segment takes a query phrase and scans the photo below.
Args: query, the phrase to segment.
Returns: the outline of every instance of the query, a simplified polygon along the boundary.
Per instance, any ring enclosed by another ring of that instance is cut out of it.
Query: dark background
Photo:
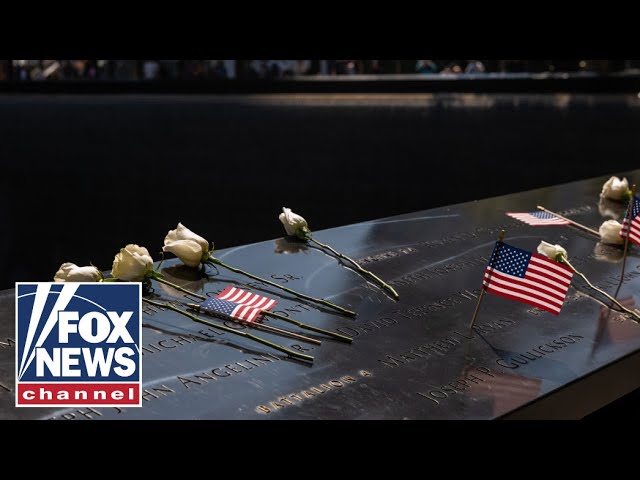
[[[158,259],[165,233],[180,221],[222,248],[280,237],[284,232],[276,217],[284,205],[305,216],[314,230],[637,168],[640,151],[640,100],[635,93],[579,94],[564,93],[522,94],[479,93],[275,94],[192,95],[0,93],[0,261],[0,288],[11,288],[15,281],[49,281],[61,263],[94,264],[109,271],[114,254],[127,243],[143,244]]]

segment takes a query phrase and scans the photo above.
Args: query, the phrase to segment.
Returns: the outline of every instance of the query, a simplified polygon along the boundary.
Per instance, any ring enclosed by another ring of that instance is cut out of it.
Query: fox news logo
[[[35,283],[16,283],[16,407],[87,406],[141,406],[141,283],[65,283],[39,282]]]

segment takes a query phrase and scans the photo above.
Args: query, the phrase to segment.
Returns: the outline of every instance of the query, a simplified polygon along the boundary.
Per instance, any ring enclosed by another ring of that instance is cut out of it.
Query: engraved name
[[[466,301],[475,301],[480,293],[481,289],[470,290],[466,289],[439,299],[429,303],[401,310],[394,311],[394,313],[403,317],[408,318],[428,316],[433,312],[445,309]]]
[[[448,384],[432,389],[427,392],[416,392],[417,395],[434,403],[435,405],[439,405],[441,400],[449,398],[449,396],[463,392],[472,386],[471,384],[485,383],[495,376],[489,368],[479,366],[474,368],[475,372],[471,373],[467,372],[464,376],[448,383]]]
[[[470,259],[451,263],[436,267],[430,268],[426,268],[417,272],[405,275],[388,283],[394,286],[402,286],[409,285],[436,277],[440,277],[449,273],[461,270],[465,270],[479,266],[485,267],[488,262],[488,258],[484,256],[478,256]]]
[[[418,250],[414,248],[410,247],[406,247],[388,251],[377,255],[365,257],[361,259],[355,261],[360,265],[362,265],[374,262],[385,260],[396,257],[411,254],[417,252]]]
[[[377,360],[386,367],[395,368],[418,360],[435,356],[443,356],[450,353],[461,343],[461,339],[471,339],[476,338],[476,332],[487,335],[510,326],[516,323],[514,320],[505,318],[494,321],[474,326],[471,332],[465,333],[454,330],[451,335],[404,351],[393,355],[387,355],[382,359]]]
[[[278,398],[265,404],[259,405],[254,409],[257,413],[268,414],[285,408],[288,406],[299,405],[308,400],[316,398],[323,394],[340,389],[357,381],[358,377],[368,377],[372,375],[369,371],[364,370],[360,370],[358,374],[353,376],[348,375],[328,381],[301,391],[285,395]]]
[[[554,353],[580,341],[584,338],[583,336],[574,334],[569,334],[551,341],[544,343],[522,353],[506,358],[498,358],[495,363],[504,368],[511,369],[516,369],[522,366]]]

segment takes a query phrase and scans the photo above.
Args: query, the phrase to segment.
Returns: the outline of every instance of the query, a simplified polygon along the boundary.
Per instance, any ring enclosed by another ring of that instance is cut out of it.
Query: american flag
[[[246,322],[251,323],[257,320],[262,310],[258,308],[255,308],[216,298],[209,298],[200,305],[201,310],[212,314],[221,313]]]
[[[228,286],[225,290],[215,297],[216,298],[255,308],[262,310],[269,310],[277,305],[277,300],[248,292],[242,289],[230,286]]]
[[[200,305],[201,309],[214,313],[216,312],[225,314],[237,319],[251,323],[257,320],[263,310],[269,310],[278,304],[276,300],[256,294],[231,286],[227,286],[226,289],[215,297],[207,300]]]
[[[634,195],[632,202],[631,213],[628,208],[620,232],[620,237],[625,238],[628,232],[629,239],[634,243],[640,245],[640,219],[638,215],[640,212],[640,198]]]
[[[557,217],[552,214],[542,211],[533,211],[535,212],[521,213],[507,212],[506,214],[511,217],[521,221],[529,225],[537,226],[560,225],[568,225],[570,222]]]
[[[483,283],[486,291],[543,309],[556,315],[560,312],[574,273],[567,267],[544,256],[511,246],[499,241],[495,247],[486,270]]]

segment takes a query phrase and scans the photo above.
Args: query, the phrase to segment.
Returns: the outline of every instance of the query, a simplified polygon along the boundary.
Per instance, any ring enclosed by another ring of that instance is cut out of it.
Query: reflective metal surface
[[[227,333],[212,330],[171,312],[149,311],[144,315],[143,408],[51,409],[14,409],[14,291],[0,292],[0,418],[189,419],[491,419],[504,416],[577,418],[640,385],[640,376],[626,368],[637,364],[640,351],[640,326],[610,311],[575,278],[559,317],[501,297],[486,294],[474,329],[468,329],[487,259],[501,228],[506,229],[506,243],[533,251],[541,239],[565,246],[575,266],[596,284],[613,294],[621,268],[619,248],[599,245],[596,238],[568,226],[531,227],[505,216],[506,211],[534,211],[539,204],[595,229],[605,219],[597,202],[600,189],[605,177],[316,232],[317,238],[352,257],[394,286],[402,298],[397,303],[323,251],[283,238],[217,252],[225,262],[315,296],[322,297],[359,312],[354,320],[300,302],[267,287],[260,290],[280,300],[276,311],[322,328],[337,330],[354,338],[352,346],[321,337],[322,346],[313,346],[262,332],[253,333],[316,357],[313,365],[288,359],[278,352]],[[169,260],[162,267],[169,278],[199,292],[218,292],[231,283],[253,291],[257,285],[229,271],[209,269],[210,279]],[[629,307],[638,304],[640,259],[634,246],[627,261],[627,277],[617,297]],[[182,298],[175,290],[156,283],[154,290],[165,298]],[[290,328],[288,324],[271,319],[273,325]]]

